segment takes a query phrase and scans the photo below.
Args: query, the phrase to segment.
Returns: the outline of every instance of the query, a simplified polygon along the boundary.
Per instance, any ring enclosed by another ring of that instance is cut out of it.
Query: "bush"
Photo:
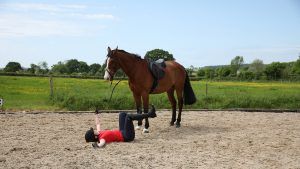
[[[22,70],[22,68],[20,64],[21,63],[15,62],[9,62],[4,69],[5,72],[16,72]]]

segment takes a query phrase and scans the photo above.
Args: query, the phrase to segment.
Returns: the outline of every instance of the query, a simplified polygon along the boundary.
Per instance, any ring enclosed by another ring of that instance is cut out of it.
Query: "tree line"
[[[2,71],[1,69],[0,72],[4,73],[15,73],[19,74],[38,75],[55,75],[60,76],[58,75],[71,76],[80,76],[84,77],[89,76],[99,77],[103,77],[105,72],[106,64],[106,63],[102,64],[94,63],[90,65],[83,61],[80,61],[76,59],[69,59],[71,60],[64,61],[60,61],[56,64],[52,65],[49,69],[47,62],[44,61],[37,64],[32,64],[31,63],[30,68],[23,68],[20,63],[16,62],[9,62]],[[145,56],[146,59],[151,60],[163,59],[166,60],[174,60],[173,55],[168,52],[161,49],[153,49],[155,50],[148,51]],[[125,76],[124,71],[120,70],[116,72],[115,77],[123,77]]]
[[[256,58],[251,64],[245,64],[244,61],[243,56],[237,56],[232,59],[229,65],[219,66],[210,66],[202,68],[195,68],[192,66],[187,69],[190,75],[190,76],[199,77],[202,79],[225,80],[249,80],[247,81],[254,80],[295,80],[300,81],[300,56],[296,61],[290,62],[273,62],[270,64],[264,64],[262,60]]]
[[[270,64],[264,64],[262,60],[256,58],[251,64],[245,64],[244,61],[243,56],[236,56],[231,60],[230,64],[221,66],[209,66],[201,68],[192,66],[186,69],[189,75],[193,78],[201,79],[222,80],[300,80],[300,56],[296,61],[292,62],[273,62]],[[90,65],[83,61],[79,61],[76,59],[71,59],[64,62],[60,61],[49,68],[47,62],[41,62],[37,64],[31,64],[29,68],[23,68],[20,63],[16,62],[9,62],[0,72],[4,73],[11,73],[37,75],[62,75],[87,76],[103,77],[106,67],[105,63],[103,64],[94,63]],[[144,58],[154,61],[158,59],[171,60],[175,60],[172,54],[167,51],[160,49],[155,49],[147,52]],[[125,73],[120,70],[114,75],[117,77],[123,77]]]

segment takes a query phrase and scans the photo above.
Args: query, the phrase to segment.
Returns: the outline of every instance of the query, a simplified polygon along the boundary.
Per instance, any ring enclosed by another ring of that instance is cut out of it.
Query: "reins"
[[[120,79],[114,86],[111,93],[108,103],[110,103],[113,93],[116,87],[122,79]],[[112,84],[112,83],[111,81],[110,88]]]

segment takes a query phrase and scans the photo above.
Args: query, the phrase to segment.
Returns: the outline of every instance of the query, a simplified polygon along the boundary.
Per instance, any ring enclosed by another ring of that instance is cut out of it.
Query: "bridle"
[[[113,77],[113,72],[111,71],[107,68],[105,68],[105,72],[106,70],[107,72],[112,79]],[[108,58],[112,58],[112,51],[107,54],[106,64],[109,64],[107,62]],[[118,62],[120,62],[119,58],[117,57]]]
[[[114,86],[111,93],[109,100],[108,104],[109,103],[110,103],[114,90],[118,84],[119,84],[122,79],[122,77]],[[112,79],[113,77],[113,73],[107,68],[105,68],[105,72],[106,70],[107,72]],[[111,51],[107,56],[106,62],[108,65],[107,60],[107,59],[112,57],[111,54],[112,56],[111,52],[112,53]],[[111,80],[110,87],[112,86],[112,82]]]
[[[106,70],[107,72],[112,79],[113,77],[113,73],[111,73],[111,71],[107,68],[105,68],[105,72]]]

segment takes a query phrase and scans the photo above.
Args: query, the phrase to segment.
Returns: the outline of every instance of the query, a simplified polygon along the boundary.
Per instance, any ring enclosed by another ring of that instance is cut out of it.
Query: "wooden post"
[[[3,110],[3,107],[4,101],[1,97],[0,100],[0,112],[4,111]]]
[[[50,79],[50,96],[52,99],[53,95],[53,78],[51,74]]]

